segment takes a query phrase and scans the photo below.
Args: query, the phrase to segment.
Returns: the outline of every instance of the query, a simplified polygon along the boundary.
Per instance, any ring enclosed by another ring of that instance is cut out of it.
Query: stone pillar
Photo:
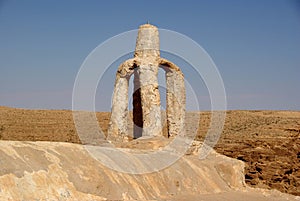
[[[148,24],[140,26],[136,43],[135,58],[138,62],[137,66],[137,70],[140,88],[139,92],[140,96],[142,112],[142,117],[143,121],[142,126],[143,127],[142,136],[151,136],[162,135],[161,115],[160,104],[160,96],[158,86],[158,81],[157,79],[159,63],[158,62],[160,54],[159,47],[159,37],[158,30],[155,26]],[[139,110],[134,110],[134,115],[138,116],[141,114],[135,113]]]
[[[135,52],[134,57],[142,59],[146,59],[150,57],[155,60],[160,58],[159,41],[159,33],[157,27],[154,26],[149,24],[144,24],[139,27],[138,36],[137,36]]]
[[[108,131],[108,135],[107,139],[110,140],[124,140],[126,141],[128,137],[128,88],[130,76],[132,75],[134,67],[134,60],[131,59],[121,64],[116,74],[116,78],[115,82],[114,89],[112,104],[112,109],[110,121]]]
[[[116,78],[114,91],[114,95],[112,103],[112,108],[111,119],[108,132],[108,139],[115,140],[120,137],[127,135],[128,125],[127,121],[128,107],[128,79],[125,77],[120,77],[120,75],[117,75]]]
[[[140,90],[142,110],[143,120],[143,131],[142,136],[151,136],[162,135],[161,115],[160,104],[160,96],[158,86],[157,76],[158,72],[158,65],[149,63],[147,64],[141,64],[138,69],[140,82]]]
[[[160,63],[166,72],[167,98],[167,120],[168,136],[173,137],[177,135],[185,136],[185,111],[186,99],[185,90],[184,77],[180,69],[176,65],[165,59],[160,59]]]

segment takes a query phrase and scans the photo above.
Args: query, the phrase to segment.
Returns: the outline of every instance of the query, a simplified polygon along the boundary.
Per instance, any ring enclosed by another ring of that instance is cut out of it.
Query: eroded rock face
[[[77,190],[75,185],[70,181],[72,177],[69,173],[70,169],[66,165],[76,161],[75,158],[69,158],[69,153],[76,150],[76,146],[72,146],[72,144],[62,143],[45,143],[15,142],[5,141],[0,143],[0,148],[1,152],[0,157],[1,164],[0,177],[0,200],[14,201],[33,200],[102,200],[106,200],[105,198],[87,193],[83,192]],[[64,149],[70,149],[64,154]],[[74,174],[78,174],[75,171]],[[76,170],[80,172],[77,168]]]
[[[160,171],[147,174],[136,175],[117,172],[108,168],[88,154],[83,145],[78,145],[66,143],[50,142],[30,142],[0,141],[0,159],[1,163],[0,176],[0,200],[73,200],[144,200],[222,200],[296,200],[296,197],[273,191],[254,189],[249,188],[245,186],[244,175],[244,163],[213,152],[204,160],[199,160],[197,154],[200,143],[195,143],[193,147],[193,151],[184,156],[172,165]],[[165,143],[160,138],[151,140],[139,140],[139,143],[134,144],[126,144],[127,148],[133,148],[138,151],[146,151],[142,148],[147,147],[151,150],[159,144]],[[100,147],[101,149],[106,150],[111,148],[105,147]]]
[[[158,86],[158,80],[157,76],[159,67],[162,67],[166,71],[167,95],[167,120],[168,136],[184,135],[185,101],[185,93],[184,78],[182,72],[176,65],[165,59],[160,58],[159,43],[159,35],[157,27],[149,24],[141,25],[138,32],[134,57],[135,58],[124,62],[120,67],[116,75],[115,89],[113,98],[112,113],[108,135],[108,139],[120,141],[126,140],[128,135],[127,120],[128,88],[128,80],[134,72],[133,114],[133,120],[135,125],[134,130],[134,137],[149,136],[162,136],[162,124],[160,106],[160,96]]]

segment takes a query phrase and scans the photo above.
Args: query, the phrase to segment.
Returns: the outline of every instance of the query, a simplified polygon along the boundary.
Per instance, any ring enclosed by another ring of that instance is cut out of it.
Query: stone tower
[[[143,24],[139,28],[134,56],[134,58],[126,61],[120,65],[117,71],[112,104],[112,110],[108,133],[108,139],[115,140],[125,140],[129,138],[127,117],[128,113],[128,89],[130,76],[134,75],[133,111],[134,133],[134,137],[145,136],[155,136],[162,135],[162,128],[160,102],[160,96],[158,86],[158,80],[157,76],[159,67],[165,70],[166,83],[167,87],[167,106],[166,110],[167,116],[168,137],[185,134],[184,126],[185,114],[185,94],[184,77],[179,67],[167,60],[160,57],[159,38],[159,33],[157,27],[149,24]]]

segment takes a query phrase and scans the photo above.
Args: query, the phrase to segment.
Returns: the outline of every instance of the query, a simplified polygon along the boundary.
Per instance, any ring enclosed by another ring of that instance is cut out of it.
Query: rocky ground
[[[241,200],[250,201],[293,201],[300,200],[300,197],[284,194],[274,190],[256,189],[246,186],[244,176],[244,162],[217,153],[213,150],[203,161],[198,158],[201,142],[194,142],[192,148],[188,154],[182,155],[176,162],[162,168],[161,164],[173,157],[179,157],[173,149],[166,149],[154,157],[152,153],[156,145],[162,145],[166,142],[170,144],[170,140],[163,137],[157,137],[150,139],[139,139],[122,145],[128,148],[117,149],[112,148],[111,144],[96,146],[57,142],[40,142],[0,141],[0,159],[1,163],[0,176],[0,200],[10,201],[37,200],[54,201],[58,200],[63,201],[118,201],[134,201],[167,201],[171,200],[178,201],[202,200],[209,201],[237,201]],[[138,170],[150,170],[147,174],[133,174]],[[119,167],[123,167],[121,171],[116,171]],[[181,139],[184,145],[186,139]]]
[[[246,162],[245,173],[246,183],[251,186],[263,188],[269,188],[277,189],[282,192],[289,193],[295,195],[300,195],[300,112],[286,111],[227,111],[225,127],[219,141],[215,147],[215,150],[220,153]],[[64,142],[81,143],[74,126],[72,112],[65,110],[28,110],[0,107],[0,140],[6,140],[29,141],[51,141]],[[199,113],[187,113],[187,120],[194,125],[199,123],[199,127],[196,139],[202,141],[204,138],[210,122],[210,112],[201,112],[200,117],[200,122],[197,122],[197,118],[192,118]],[[107,133],[107,126],[109,121],[110,113],[100,112],[96,114],[100,125],[104,132]]]
[[[280,191],[296,195],[300,195],[300,112],[280,111],[229,111],[227,114],[225,127],[219,142],[215,148],[216,151],[223,154],[246,162],[245,177],[247,185],[263,188],[274,188]],[[205,134],[205,128],[200,129],[198,137],[201,140]],[[209,119],[209,114],[205,114],[204,119]]]

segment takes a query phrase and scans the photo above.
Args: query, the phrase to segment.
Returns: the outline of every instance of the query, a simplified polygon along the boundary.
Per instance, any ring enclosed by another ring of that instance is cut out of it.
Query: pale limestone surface
[[[174,137],[177,135],[185,136],[185,114],[186,96],[184,84],[184,77],[181,71],[176,65],[169,61],[165,59],[161,58],[159,62],[162,68],[166,71],[167,96],[167,118],[168,132],[169,136]]]
[[[200,143],[195,141],[189,153],[181,158],[174,164],[160,171],[147,174],[136,175],[121,173],[108,168],[96,160],[88,154],[83,145],[54,142],[32,142],[0,141],[0,160],[1,164],[0,173],[0,200],[5,200],[18,201],[45,200],[49,201],[56,200],[67,201],[118,200],[227,200],[250,200],[263,201],[272,200],[276,201],[291,200],[300,200],[297,197],[273,191],[258,189],[253,189],[245,186],[244,175],[244,163],[213,152],[204,160],[199,160],[197,155]],[[144,141],[141,139],[134,149],[140,150],[146,147],[153,149],[152,145],[156,146],[161,143],[166,143],[161,140],[153,141],[148,139]],[[105,151],[108,147],[100,147]],[[129,143],[127,147],[133,147]]]
[[[128,132],[128,86],[128,82],[132,74],[134,74],[133,112],[134,132],[134,137],[149,136],[162,136],[162,121],[160,103],[160,97],[157,78],[159,66],[166,71],[167,95],[167,120],[168,136],[171,137],[178,135],[184,136],[185,102],[185,94],[184,77],[180,69],[174,64],[166,59],[160,58],[159,41],[159,35],[157,27],[149,24],[145,24],[140,26],[138,33],[134,58],[126,61],[120,65],[116,75],[115,87],[112,105],[112,114],[108,134],[108,139],[112,140],[123,141],[127,139],[130,134]]]
[[[128,111],[128,84],[129,79],[133,72],[133,68],[132,67],[134,63],[134,60],[129,60],[123,63],[122,63],[118,70],[116,74],[116,78],[114,90],[114,95],[112,103],[112,108],[111,117],[108,130],[108,139],[114,140],[118,140],[120,139],[122,140],[127,138],[128,132],[128,125],[127,121]]]

